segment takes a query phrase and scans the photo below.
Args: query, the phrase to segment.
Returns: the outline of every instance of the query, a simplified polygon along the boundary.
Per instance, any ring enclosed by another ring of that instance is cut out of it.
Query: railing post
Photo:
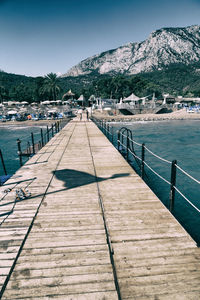
[[[47,142],[49,142],[49,129],[47,124]]]
[[[21,167],[23,165],[22,160],[22,156],[21,145],[21,141],[22,140],[18,139],[17,140],[18,153],[20,164]]]
[[[114,140],[113,133],[113,125],[111,128],[111,141],[113,145],[113,138]]]
[[[33,133],[31,133],[32,146],[33,154],[35,154],[35,150],[34,137]]]
[[[54,136],[53,125],[53,123],[51,127],[52,133],[52,138]]]
[[[129,156],[129,138],[128,133],[127,131],[127,135],[126,146],[126,159],[128,162]]]
[[[118,129],[117,134],[117,148],[119,152],[120,150],[120,132]]]
[[[170,195],[170,212],[172,212],[174,208],[175,192],[176,176],[176,167],[177,161],[175,160],[172,161],[171,170],[171,180]]]
[[[141,157],[142,160],[141,165],[141,176],[143,180],[144,178],[144,168],[145,154],[145,145],[143,142],[142,146],[142,150]]]
[[[43,131],[41,127],[41,141],[42,146],[43,148],[44,144]]]
[[[108,138],[110,141],[110,126],[108,122]]]
[[[0,156],[3,168],[5,176],[6,174],[7,176],[7,173],[4,161],[1,149],[0,150]]]
[[[31,154],[31,150],[30,143],[28,140],[27,145],[27,154]]]

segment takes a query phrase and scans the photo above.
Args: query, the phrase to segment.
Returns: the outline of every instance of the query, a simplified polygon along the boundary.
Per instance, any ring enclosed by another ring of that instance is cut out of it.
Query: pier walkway
[[[98,300],[131,299],[178,300],[200,299],[200,250],[192,239],[153,193],[101,132],[94,123],[85,120],[85,115],[82,121],[75,119],[69,123],[57,134],[10,179],[0,190],[0,299],[25,299]],[[15,201],[15,191],[19,188],[26,188],[32,193],[29,198],[19,201]]]

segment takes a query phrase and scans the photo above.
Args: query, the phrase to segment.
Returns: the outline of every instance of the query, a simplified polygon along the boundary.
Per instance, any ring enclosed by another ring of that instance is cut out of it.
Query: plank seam
[[[118,298],[118,300],[122,300],[117,275],[114,258],[114,252],[112,247],[112,243],[111,243],[109,231],[106,220],[104,209],[104,207],[101,194],[100,189],[98,182],[96,169],[94,161],[93,153],[92,153],[90,141],[87,127],[85,121],[85,124],[87,135],[89,147],[93,165],[95,176],[99,200],[99,202],[102,214],[106,236],[109,252],[111,264],[112,266],[114,280],[115,286],[117,292]]]

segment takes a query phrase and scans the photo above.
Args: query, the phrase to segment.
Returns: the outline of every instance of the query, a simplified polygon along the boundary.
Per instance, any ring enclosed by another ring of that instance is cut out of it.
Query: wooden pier
[[[144,300],[148,299],[161,300],[179,300],[200,299],[200,250],[192,239],[137,174],[133,170],[93,122],[86,121],[84,115],[82,121],[75,119],[69,123],[57,134],[10,179],[0,190],[0,299],[30,299],[95,300],[133,299]],[[26,199],[15,201],[15,191],[20,188],[26,188],[31,192],[31,196]]]

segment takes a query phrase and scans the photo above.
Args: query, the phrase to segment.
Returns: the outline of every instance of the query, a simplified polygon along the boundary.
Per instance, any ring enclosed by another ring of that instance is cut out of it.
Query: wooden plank
[[[21,252],[21,256],[26,255],[26,256],[33,255],[51,254],[60,253],[72,253],[79,252],[77,253],[92,251],[94,252],[99,251],[106,251],[108,247],[107,244],[101,244],[99,245],[89,245],[70,247],[71,246],[59,247],[54,247],[50,248],[46,247],[36,248],[29,248],[25,246],[23,247],[23,251]]]
[[[36,269],[32,268],[30,269],[25,267],[23,268],[18,269],[17,265],[13,273],[11,280],[15,280],[27,278],[32,278],[53,277],[57,277],[65,275],[66,276],[78,275],[81,277],[82,274],[97,274],[108,273],[112,274],[112,268],[110,264],[109,262],[108,264],[96,265],[76,266],[65,266],[49,268],[44,268]]]
[[[115,286],[114,288],[113,282],[104,282],[100,283],[96,282],[91,283],[87,283],[72,285],[58,285],[59,281],[57,281],[56,285],[47,287],[46,286],[33,288],[24,288],[20,290],[18,289],[17,284],[12,286],[6,290],[6,292],[3,296],[2,300],[6,299],[11,300],[12,298],[17,299],[22,299],[23,297],[32,298],[36,298],[43,297],[47,295],[52,295],[53,297],[59,295],[63,297],[64,300],[66,295],[70,295],[71,299],[75,299],[75,297],[81,294],[86,296],[86,298],[89,293],[93,293],[93,297],[96,293],[102,292],[101,295],[107,291],[109,292],[111,291],[115,291],[115,295],[116,295]],[[115,299],[117,300],[117,298],[113,298]]]
[[[103,201],[106,223],[114,251],[113,258],[122,299],[177,299],[195,299],[199,299],[200,291],[200,252],[195,243],[154,194],[125,161],[124,159],[103,135],[92,122],[73,122],[56,136],[33,158],[22,168],[16,173],[23,178],[37,177],[30,186],[33,198],[17,203],[15,212],[7,218],[2,227],[0,254],[2,265],[3,279],[7,275],[19,248],[42,199],[42,204],[18,259],[2,299],[47,299],[51,298],[60,299],[110,299],[118,299],[113,274],[99,199],[99,192]],[[12,196],[11,193],[5,201],[7,208],[11,207]],[[41,164],[36,163],[41,160]]]

